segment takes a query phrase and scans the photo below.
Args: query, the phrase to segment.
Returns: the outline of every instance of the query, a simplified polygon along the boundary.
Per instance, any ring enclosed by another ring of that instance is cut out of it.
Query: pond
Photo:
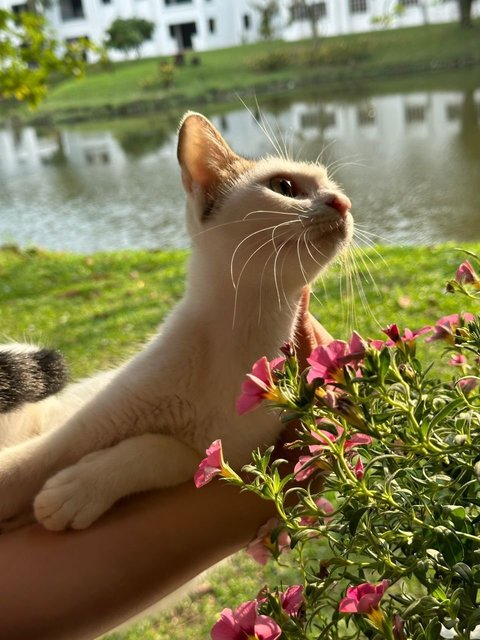
[[[468,85],[442,90],[407,90],[343,99],[297,98],[274,108],[262,104],[262,116],[277,139],[302,160],[320,159],[327,164],[352,201],[355,220],[386,243],[427,244],[450,240],[458,242],[480,239],[480,77],[472,89],[471,77]],[[44,131],[32,127],[0,129],[0,245],[8,243],[84,253],[125,248],[165,248],[189,245],[183,223],[183,195],[176,160],[175,126],[165,127],[150,119],[136,129],[133,121],[123,128],[104,121],[87,127]],[[245,107],[241,106],[211,119],[236,151],[251,157],[275,152],[255,117]]]

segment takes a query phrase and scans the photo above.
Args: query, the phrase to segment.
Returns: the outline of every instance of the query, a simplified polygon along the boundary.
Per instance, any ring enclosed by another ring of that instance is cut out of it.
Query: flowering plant
[[[260,561],[287,556],[297,569],[299,585],[269,587],[235,611],[226,609],[212,631],[212,638],[226,640],[240,638],[287,640],[357,638],[403,640],[474,639],[480,626],[480,315],[461,313],[439,319],[434,326],[413,331],[390,324],[384,331],[386,339],[369,341],[354,333],[348,343],[338,340],[315,349],[308,360],[310,366],[302,372],[292,349],[283,349],[286,357],[277,368],[263,359],[256,362],[237,406],[243,411],[252,410],[262,401],[280,410],[283,422],[296,421],[296,432],[287,448],[297,456],[293,465],[273,457],[273,449],[254,452],[245,480],[230,470],[219,453],[222,443],[215,443],[215,474],[274,503],[278,513],[259,534],[248,550]],[[480,280],[470,262],[466,260],[446,288],[479,300]],[[417,354],[417,341],[443,341],[449,365],[437,368],[423,365]]]

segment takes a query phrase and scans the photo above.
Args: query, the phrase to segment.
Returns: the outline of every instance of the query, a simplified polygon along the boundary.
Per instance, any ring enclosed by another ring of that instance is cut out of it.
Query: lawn
[[[167,108],[182,108],[238,100],[238,95],[244,97],[294,89],[320,83],[327,91],[340,84],[357,91],[360,84],[381,78],[400,77],[414,73],[436,71],[480,64],[480,43],[478,22],[471,30],[461,30],[458,24],[453,23],[323,38],[317,48],[309,41],[288,43],[279,41],[263,42],[227,49],[200,53],[201,63],[198,67],[187,63],[184,67],[175,69],[173,85],[167,89],[163,87],[158,71],[160,59],[132,60],[103,67],[99,65],[91,66],[84,79],[63,81],[54,86],[37,115],[43,117],[49,114],[58,119],[110,117],[114,114],[129,115]]]
[[[84,375],[118,361],[130,354],[153,332],[183,292],[187,252],[126,251],[85,256],[46,252],[34,249],[23,251],[11,247],[0,250],[0,298],[3,338],[34,341],[54,346],[66,354],[74,377]],[[381,327],[393,322],[414,328],[433,323],[441,316],[461,310],[475,311],[474,302],[445,293],[444,282],[453,276],[462,257],[451,244],[428,247],[382,247],[366,250],[362,258],[357,258],[358,274],[352,282],[355,295],[350,299],[341,264],[336,265],[316,284],[312,310],[336,337],[347,338],[353,326],[365,336],[379,336]],[[223,607],[236,605],[254,596],[271,575],[280,570],[275,566],[259,567],[243,554],[238,554],[231,562],[207,575],[186,599],[159,615],[134,625],[130,629],[105,636],[105,640],[196,640],[208,637],[210,628]],[[480,243],[473,243],[466,248],[480,253]]]

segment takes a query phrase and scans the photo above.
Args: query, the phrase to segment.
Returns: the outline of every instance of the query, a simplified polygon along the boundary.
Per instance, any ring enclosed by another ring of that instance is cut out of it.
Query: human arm
[[[87,530],[54,534],[35,524],[0,537],[0,563],[4,576],[0,588],[0,638],[11,640],[83,640],[94,638],[149,607],[216,562],[245,546],[258,529],[273,513],[272,504],[217,481],[197,490],[191,482],[169,489],[151,492],[123,501]],[[308,314],[308,292],[304,292],[297,334],[300,357],[302,361],[318,341],[328,342],[329,336]]]

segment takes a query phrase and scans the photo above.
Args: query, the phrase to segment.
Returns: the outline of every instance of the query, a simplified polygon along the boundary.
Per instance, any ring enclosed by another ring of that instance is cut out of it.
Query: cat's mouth
[[[353,225],[353,220],[351,214],[347,213],[346,215],[334,215],[316,214],[310,217],[306,225],[309,232],[309,237],[313,240],[321,241],[324,237],[336,236],[340,239],[347,238],[351,233]]]

